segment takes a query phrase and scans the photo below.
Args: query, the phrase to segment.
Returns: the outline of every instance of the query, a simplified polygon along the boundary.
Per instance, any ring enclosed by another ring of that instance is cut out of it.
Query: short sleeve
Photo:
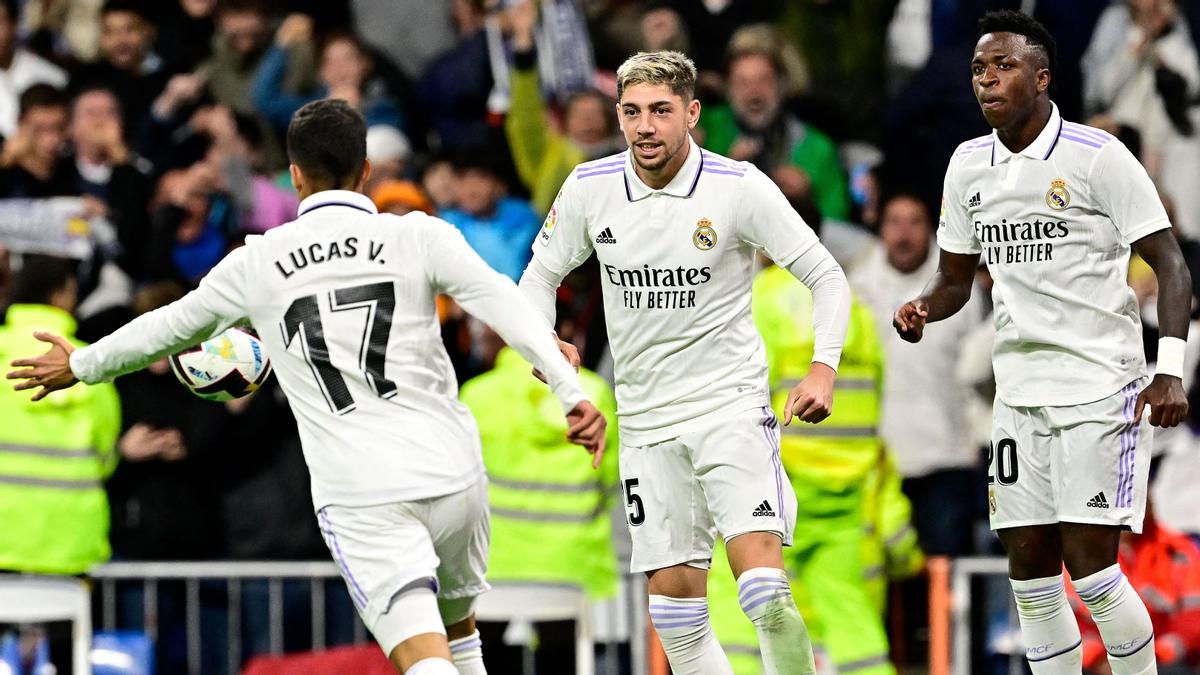
[[[564,276],[588,258],[594,249],[587,234],[585,213],[573,183],[578,180],[573,172],[566,180],[553,203],[532,246],[534,259],[551,271]]]
[[[816,234],[790,204],[777,186],[757,168],[751,167],[742,179],[742,187],[738,210],[738,233],[741,240],[761,250],[779,266],[786,267],[819,242]]]
[[[1157,190],[1145,169],[1124,144],[1118,141],[1110,141],[1098,153],[1088,182],[1098,209],[1110,218],[1117,229],[1124,243],[1130,244],[1156,231],[1170,227],[1170,222]]]
[[[941,249],[951,253],[967,255],[982,253],[982,247],[976,236],[961,196],[961,191],[957,183],[957,175],[955,162],[952,158],[945,176],[937,233],[938,244]]]

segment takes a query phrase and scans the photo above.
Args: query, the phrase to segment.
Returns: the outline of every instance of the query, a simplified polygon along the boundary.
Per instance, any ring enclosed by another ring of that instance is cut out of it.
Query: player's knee
[[[1063,551],[1063,560],[1072,578],[1077,579],[1092,575],[1111,566],[1116,563],[1121,531],[1116,526],[1108,526],[1073,524],[1064,523],[1062,547]]]
[[[707,568],[691,564],[682,564],[655,570],[647,572],[648,584],[648,592],[653,595],[659,595],[676,598],[704,598],[707,594]]]
[[[440,615],[443,623],[447,628],[447,632],[452,638],[457,637],[454,632],[465,629],[464,635],[474,631],[474,625],[473,608],[476,597],[469,597],[448,599],[444,598],[438,598],[437,602]],[[469,623],[469,627],[465,625]]]
[[[769,628],[787,624],[794,614],[798,618],[798,612],[791,594],[790,584],[786,573],[779,568],[750,568],[737,578],[739,602],[743,611],[756,627]]]
[[[1057,526],[1044,526],[1022,527],[1000,530],[998,534],[1007,553],[1009,562],[1009,576],[1014,579],[1022,580],[1055,576],[1061,572],[1063,557],[1062,541]]]
[[[756,568],[770,567],[783,569],[782,542],[779,536],[772,532],[749,532],[731,537],[726,543],[726,547],[731,569],[735,577],[739,577],[748,570]]]

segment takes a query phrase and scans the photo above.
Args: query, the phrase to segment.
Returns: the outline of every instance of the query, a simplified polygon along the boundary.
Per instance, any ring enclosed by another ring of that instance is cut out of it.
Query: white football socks
[[[649,595],[649,609],[652,622],[661,641],[674,675],[733,675],[732,668],[710,627],[707,598],[676,598],[659,595]]]
[[[459,675],[487,675],[482,654],[482,643],[479,632],[477,631],[466,637],[452,640],[448,644]]]
[[[1114,565],[1084,578],[1073,580],[1073,585],[1080,598],[1087,607],[1102,637],[1109,655],[1108,661],[1114,675],[1145,675],[1157,672],[1155,656],[1153,626],[1148,612],[1143,602],[1131,586],[1118,565]]]
[[[758,636],[764,669],[764,675],[809,675],[817,672],[812,648],[806,627],[793,600],[786,572],[780,569],[761,567],[745,571],[737,580],[740,605],[744,612],[754,625]]]
[[[1060,573],[1056,576],[1026,580],[1010,580],[1016,602],[1027,659],[1033,675],[1079,675],[1082,669],[1081,634],[1066,595],[1063,577]]]

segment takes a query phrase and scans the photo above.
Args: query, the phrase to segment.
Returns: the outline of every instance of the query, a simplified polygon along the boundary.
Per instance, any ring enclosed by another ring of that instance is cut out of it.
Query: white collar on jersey
[[[298,217],[325,207],[336,207],[349,208],[373,214],[379,213],[372,200],[365,195],[357,192],[345,190],[325,190],[313,194],[306,198],[299,204]]]
[[[1063,125],[1063,120],[1056,105],[1052,101],[1052,108],[1050,117],[1045,126],[1033,142],[1019,153],[1012,153],[1000,140],[997,132],[993,129],[992,160],[992,167],[1006,162],[1014,156],[1019,155],[1030,159],[1041,160],[1048,159],[1057,144]]]
[[[688,141],[689,147],[687,157],[677,173],[667,185],[659,191],[648,186],[637,176],[633,166],[632,150],[628,151],[629,156],[626,162],[624,174],[627,196],[630,201],[638,201],[656,192],[660,192],[679,197],[689,197],[694,193],[703,165],[703,159],[701,149],[691,138],[689,133]]]

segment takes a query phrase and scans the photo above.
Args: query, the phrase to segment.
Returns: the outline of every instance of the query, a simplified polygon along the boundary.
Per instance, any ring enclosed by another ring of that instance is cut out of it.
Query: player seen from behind
[[[287,134],[292,180],[302,200],[297,219],[248,241],[223,259],[184,299],[140,317],[90,347],[76,349],[59,335],[37,335],[54,346],[43,356],[13,361],[19,390],[41,387],[35,398],[82,381],[94,384],[133,371],[247,318],[257,331],[296,417],[312,479],[313,498],[322,532],[363,620],[399,671],[413,675],[479,675],[485,673],[472,610],[473,600],[488,588],[484,578],[488,540],[487,498],[478,431],[468,410],[458,401],[455,375],[441,341],[434,296],[442,291],[486,323],[545,375],[568,417],[569,438],[601,457],[605,420],[585,397],[574,373],[535,313],[510,280],[488,268],[452,225],[420,213],[379,215],[371,201],[359,192],[371,169],[365,158],[365,122],[359,113],[341,100],[323,100],[306,105],[294,115]]]

